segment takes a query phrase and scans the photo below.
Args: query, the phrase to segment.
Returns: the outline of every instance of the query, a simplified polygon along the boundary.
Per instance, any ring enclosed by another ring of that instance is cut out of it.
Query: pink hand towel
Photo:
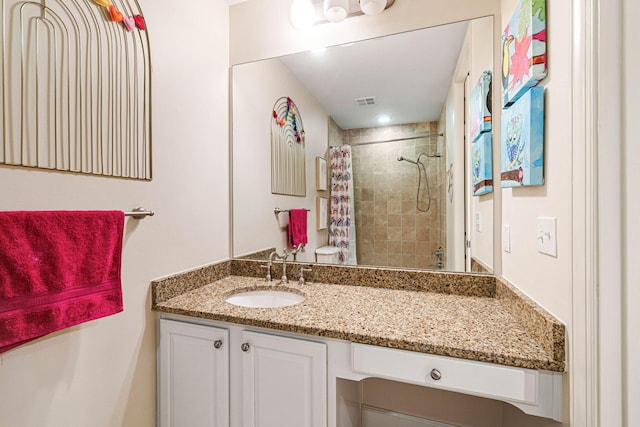
[[[121,285],[121,261],[124,219],[123,211],[18,211],[14,212],[0,212],[0,353],[47,334],[84,322],[114,314],[123,310]]]
[[[289,243],[292,248],[296,248],[300,244],[307,245],[308,241],[307,234],[307,209],[289,209],[289,216],[288,235]]]

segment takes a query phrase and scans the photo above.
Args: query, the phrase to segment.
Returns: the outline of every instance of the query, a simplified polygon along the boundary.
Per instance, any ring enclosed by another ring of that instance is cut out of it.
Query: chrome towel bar
[[[148,216],[154,216],[155,213],[142,207],[137,207],[132,210],[133,211],[128,212],[124,212],[124,215],[138,220],[143,219]]]
[[[274,213],[277,215],[281,213],[289,212],[289,210],[287,209],[281,209],[276,207],[275,209],[274,207]],[[310,209],[306,209],[308,213],[309,211],[310,213]]]

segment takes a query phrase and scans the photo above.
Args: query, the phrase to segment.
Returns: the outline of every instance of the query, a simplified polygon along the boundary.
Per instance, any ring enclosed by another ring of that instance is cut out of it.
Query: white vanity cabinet
[[[162,318],[160,322],[159,385],[159,426],[164,427],[225,427],[229,426],[240,427],[327,427],[327,352],[325,343],[255,332],[233,325],[226,328],[196,324]]]
[[[159,426],[164,427],[200,426],[207,427],[229,427],[229,333],[226,329],[161,319],[160,324],[159,379]]]
[[[339,379],[357,382],[369,377],[374,377],[489,398],[510,403],[528,414],[562,420],[562,373],[527,369],[482,362],[354,343],[345,341],[221,322],[180,317],[160,319],[159,384],[159,426],[164,427],[230,426],[235,427],[338,427],[351,424],[337,424],[345,410],[337,385]]]
[[[260,333],[242,331],[242,365],[243,427],[282,427],[286,426],[307,427],[327,427],[327,396],[326,347],[324,343],[288,338]]]
[[[372,377],[384,378],[396,381],[420,385],[508,402],[529,414],[561,420],[562,375],[557,373],[513,367],[421,353],[360,344],[351,344],[352,368],[353,372]]]

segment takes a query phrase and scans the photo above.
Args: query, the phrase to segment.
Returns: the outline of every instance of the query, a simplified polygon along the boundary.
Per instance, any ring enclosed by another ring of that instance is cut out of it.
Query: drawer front
[[[354,372],[400,381],[492,398],[503,399],[536,404],[538,373],[534,370],[509,367],[486,363],[400,350],[357,344],[352,344],[352,364]]]

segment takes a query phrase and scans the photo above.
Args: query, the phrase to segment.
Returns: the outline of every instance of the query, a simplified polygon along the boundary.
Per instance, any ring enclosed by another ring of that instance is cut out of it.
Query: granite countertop
[[[526,368],[564,371],[564,327],[559,338],[556,325],[551,325],[553,344],[540,339],[546,335],[535,332],[535,327],[550,328],[545,323],[548,319],[539,316],[534,325],[523,322],[521,317],[514,315],[514,304],[506,302],[499,292],[484,296],[379,287],[309,282],[303,286],[294,281],[282,287],[277,280],[269,284],[263,278],[231,275],[193,288],[179,279],[154,283],[154,300],[153,307],[156,311],[338,339],[373,345]],[[228,296],[245,290],[270,288],[295,292],[307,297],[302,303],[293,306],[274,308],[249,308],[232,305],[224,300]],[[157,298],[160,286],[172,286],[180,289],[162,298]],[[516,312],[527,310],[515,304]]]

